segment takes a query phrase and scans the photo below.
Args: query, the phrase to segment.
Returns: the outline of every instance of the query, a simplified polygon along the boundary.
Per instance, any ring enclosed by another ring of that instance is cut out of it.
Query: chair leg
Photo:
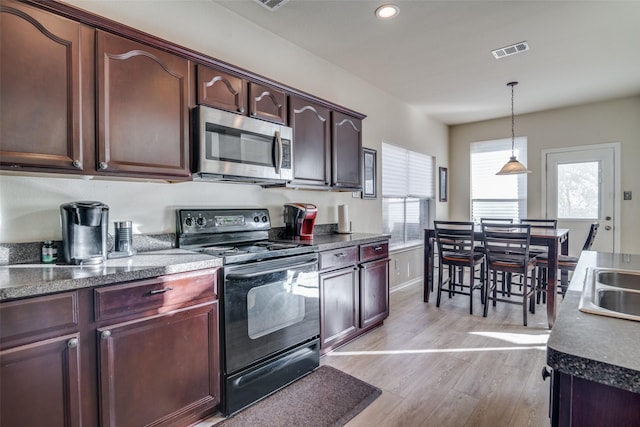
[[[470,307],[470,313],[472,316],[473,312],[473,293],[475,282],[475,265],[474,267],[473,265],[469,267],[470,275],[469,273],[470,282],[469,287]]]
[[[483,317],[487,317],[488,311],[488,297],[491,290],[490,287],[491,287],[490,282],[491,284],[490,275],[490,270],[487,268],[485,272],[485,279],[483,284],[484,288],[484,294],[483,296],[484,300]]]
[[[440,263],[438,270],[438,279],[437,292],[437,296],[436,307],[440,307],[441,297],[442,288],[443,274],[443,267]]]

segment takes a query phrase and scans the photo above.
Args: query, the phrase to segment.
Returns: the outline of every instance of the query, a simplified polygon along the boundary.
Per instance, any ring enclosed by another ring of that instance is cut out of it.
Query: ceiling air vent
[[[276,10],[284,4],[288,2],[290,0],[254,0],[254,1],[271,11],[275,11]]]
[[[493,56],[498,59],[520,53],[529,50],[529,46],[527,42],[523,41],[518,43],[500,48],[492,51]]]

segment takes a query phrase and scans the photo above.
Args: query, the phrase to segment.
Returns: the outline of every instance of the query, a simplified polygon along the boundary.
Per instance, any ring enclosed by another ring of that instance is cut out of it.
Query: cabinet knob
[[[72,338],[67,341],[67,347],[70,348],[76,348],[78,345],[78,339],[76,338]]]
[[[101,339],[106,340],[110,338],[111,334],[112,333],[108,330],[101,332]]]
[[[108,163],[104,162],[100,162],[99,165],[99,169],[104,170],[108,168]]]
[[[551,376],[551,373],[547,367],[543,367],[541,373],[543,381],[544,381]]]
[[[82,163],[78,160],[73,160],[72,165],[74,167],[78,169],[82,169]]]
[[[242,107],[241,106],[238,110],[239,113],[244,113],[245,111],[246,110]]]

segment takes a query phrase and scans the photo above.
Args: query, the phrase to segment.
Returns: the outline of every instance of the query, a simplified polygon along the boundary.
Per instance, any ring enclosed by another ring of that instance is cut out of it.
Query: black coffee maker
[[[62,232],[62,255],[60,259],[64,264],[83,265],[100,264],[106,260],[107,256],[108,217],[109,207],[101,202],[91,201],[79,201],[61,205],[60,209]]]

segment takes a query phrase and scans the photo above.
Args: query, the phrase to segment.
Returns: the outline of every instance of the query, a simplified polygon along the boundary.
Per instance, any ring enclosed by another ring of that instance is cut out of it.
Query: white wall
[[[210,1],[205,0],[89,1],[72,0],[68,3],[251,71],[367,115],[363,123],[363,146],[379,150],[383,140],[437,157],[437,166],[448,166],[448,127],[424,115],[341,69],[260,28]],[[47,239],[60,239],[59,205],[73,200],[98,200],[110,205],[110,220],[133,219],[136,234],[167,233],[175,231],[174,210],[178,207],[204,206],[211,207],[232,207],[257,206],[269,208],[274,226],[282,226],[282,204],[294,201],[315,203],[319,209],[317,223],[337,223],[337,204],[348,204],[355,232],[382,232],[381,199],[367,200],[352,198],[351,193],[272,189],[249,185],[193,182],[170,184],[166,183],[93,180],[44,176],[18,176],[5,174],[0,176],[0,243],[29,242]],[[437,216],[445,218],[448,214],[448,205],[437,203]],[[378,160],[378,178],[381,164]]]
[[[541,152],[546,149],[616,142],[621,143],[621,190],[632,190],[634,198],[630,201],[621,201],[621,252],[626,253],[640,253],[640,229],[638,223],[640,213],[640,95],[607,101],[517,116],[515,120],[516,136],[526,136],[528,141],[527,166],[532,172],[528,177],[528,215],[533,217],[542,215],[543,209],[541,198],[542,173],[541,168]],[[511,128],[510,117],[450,127],[450,155],[451,159],[450,190],[450,213],[452,219],[463,220],[470,218],[470,182],[469,169],[470,161],[469,146],[471,142],[495,139],[510,138]],[[621,198],[621,193],[615,196]]]

